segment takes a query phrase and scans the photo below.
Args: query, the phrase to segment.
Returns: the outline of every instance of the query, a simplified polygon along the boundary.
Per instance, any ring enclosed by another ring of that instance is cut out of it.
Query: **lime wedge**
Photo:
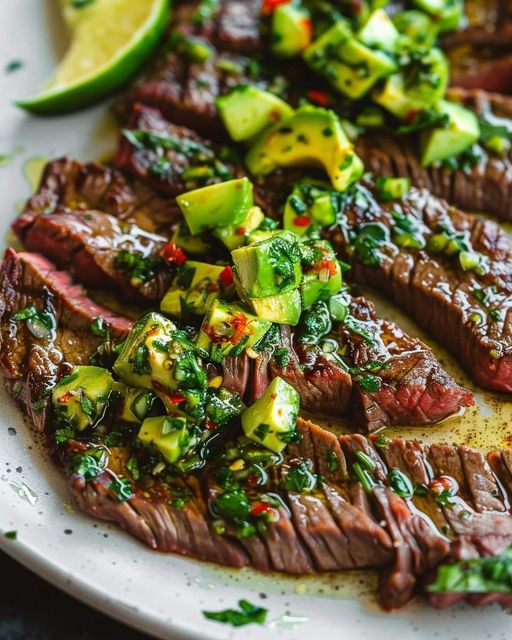
[[[45,90],[36,96],[18,101],[17,105],[31,112],[48,115],[64,113],[85,107],[103,98],[123,85],[136,73],[157,45],[167,26],[170,9],[170,0],[60,0],[65,21],[70,29],[71,45]]]

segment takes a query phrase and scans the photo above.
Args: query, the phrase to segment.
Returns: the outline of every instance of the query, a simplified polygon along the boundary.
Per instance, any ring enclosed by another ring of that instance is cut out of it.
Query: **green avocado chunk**
[[[258,206],[252,206],[247,215],[239,225],[233,225],[226,227],[221,227],[213,230],[212,234],[221,241],[229,251],[233,250],[247,244],[249,235],[261,225],[265,218],[263,211]]]
[[[70,374],[61,379],[53,389],[52,394],[52,402],[55,413],[59,422],[81,432],[88,427],[96,425],[102,418],[108,403],[113,383],[113,378],[109,371],[101,367],[89,366],[76,366]]]
[[[301,246],[303,271],[303,282],[301,286],[302,302],[303,309],[307,309],[320,300],[327,300],[340,291],[342,284],[342,270],[333,248],[328,241],[318,240],[305,241]]]
[[[277,56],[287,58],[295,56],[301,52],[309,46],[312,40],[313,28],[309,11],[302,7],[290,3],[277,6],[273,12],[272,17],[272,52]]]
[[[380,49],[387,52],[395,52],[399,41],[400,35],[397,30],[391,19],[384,10],[378,9],[372,13],[363,27],[358,33],[357,37],[363,44],[372,49]]]
[[[295,184],[292,192],[286,201],[283,218],[283,226],[285,230],[290,231],[299,236],[304,236],[313,224],[321,226],[329,226],[336,222],[338,212],[341,211],[340,194],[332,189],[331,185],[319,180],[304,178]]]
[[[239,355],[244,349],[254,347],[271,327],[271,322],[250,313],[241,305],[236,303],[227,304],[221,301],[215,301],[211,306],[203,322],[196,340],[196,345],[209,353],[212,360],[220,363],[224,357]]]
[[[226,271],[226,267],[195,261],[187,261],[179,270],[169,289],[161,301],[160,310],[164,313],[176,318],[186,318],[191,315],[204,315],[213,301],[221,297],[226,298],[231,298],[235,292],[232,283],[226,288],[222,281],[222,274]]]
[[[420,55],[411,50],[411,58],[409,63],[398,73],[388,77],[383,86],[372,94],[372,99],[399,119],[406,119],[416,112],[426,109],[440,100],[445,94],[448,82],[449,69],[446,57],[440,49],[433,47]]]
[[[439,113],[446,114],[449,119],[447,128],[438,128],[423,130],[420,135],[420,145],[422,165],[426,167],[436,162],[459,154],[479,140],[480,130],[478,119],[474,112],[457,103],[442,100],[434,107]]]
[[[336,114],[330,110],[303,104],[293,116],[271,130],[263,133],[255,140],[246,157],[247,168],[256,176],[266,175],[280,167],[301,166],[324,167],[335,189],[339,191],[345,190],[362,175],[364,168],[362,162],[355,152],[353,145],[348,139]]]
[[[397,66],[393,58],[385,52],[365,45],[354,36],[348,23],[341,19],[309,46],[304,53],[304,59],[317,73],[326,79],[338,90],[353,100],[361,99],[373,86],[379,79],[396,71]],[[367,38],[371,37],[369,28]]]
[[[187,422],[184,417],[180,417],[160,416],[161,417],[148,418],[144,420],[138,434],[139,441],[145,446],[157,450],[167,462],[172,464],[177,462],[192,445],[195,439],[190,431],[187,427]]]
[[[196,255],[202,255],[208,252],[212,247],[199,235],[191,235],[186,223],[182,220],[177,226],[172,238],[176,245],[184,250],[187,254]]]
[[[397,13],[393,17],[393,22],[397,30],[410,41],[413,45],[428,48],[433,46],[437,38],[439,30],[438,24],[424,12],[417,10],[408,10]]]
[[[206,230],[238,224],[244,220],[253,204],[253,184],[245,177],[212,185],[184,193],[177,197],[177,202],[181,209],[192,235],[197,235]]]
[[[138,387],[127,387],[121,383],[115,383],[117,389],[120,393],[122,398],[117,408],[117,417],[124,422],[135,423],[141,423],[147,416],[150,412],[157,398],[156,394],[150,389],[142,389]]]
[[[433,17],[438,22],[440,32],[456,30],[459,26],[464,14],[464,4],[463,0],[413,0],[413,4]]]
[[[294,434],[296,429],[296,422],[300,405],[300,397],[298,393],[293,387],[280,377],[276,377],[272,381],[261,398],[243,412],[241,417],[242,427],[246,437],[274,452],[281,453]]]
[[[252,85],[237,85],[226,94],[216,99],[215,103],[221,118],[231,138],[236,142],[244,141],[256,135],[266,128],[289,117],[293,114],[293,108],[276,95]]]
[[[300,252],[297,236],[284,231],[265,240],[232,251],[232,257],[235,267],[235,273],[241,287],[240,298],[258,298],[287,292],[298,287],[301,281]]]
[[[280,294],[258,298],[246,298],[244,301],[259,318],[262,318],[278,324],[285,324],[295,326],[299,322],[302,308],[301,301],[301,295],[299,289],[296,289]]]

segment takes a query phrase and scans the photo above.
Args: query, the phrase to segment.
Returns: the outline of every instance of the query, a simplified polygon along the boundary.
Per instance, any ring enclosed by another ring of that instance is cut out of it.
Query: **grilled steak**
[[[15,223],[13,227],[27,248],[41,253],[57,263],[59,267],[68,269],[82,283],[91,287],[116,289],[130,300],[142,303],[160,300],[170,284],[172,272],[160,256],[162,250],[166,243],[166,238],[147,233],[134,224],[94,210],[72,212],[65,209],[57,209],[52,213],[43,213],[34,217],[30,226]]]
[[[362,138],[356,143],[357,151],[365,163],[367,169],[379,175],[409,177],[415,186],[424,187],[433,193],[464,209],[491,213],[507,220],[512,219],[512,151],[502,157],[481,149],[482,159],[476,166],[457,170],[442,166],[422,167],[418,156],[416,139],[380,133]],[[482,116],[488,116],[492,123],[495,117],[506,119],[503,124],[512,130],[512,100],[495,94],[488,94],[482,91],[451,90],[450,98],[461,102]]]
[[[47,391],[52,388],[58,378],[68,372],[73,364],[87,364],[89,358],[96,350],[102,339],[90,332],[91,323],[98,317],[103,317],[115,340],[123,339],[131,327],[131,321],[116,315],[89,299],[82,287],[73,284],[68,274],[57,271],[55,266],[40,255],[29,253],[18,253],[8,248],[0,269],[0,366],[10,392],[22,406],[38,430],[42,430],[45,424],[47,407]],[[42,315],[31,317],[26,311],[30,306],[34,306],[34,312]],[[28,317],[14,320],[15,314]]]
[[[338,229],[333,229],[327,234],[346,260],[352,263],[350,275],[356,282],[369,284],[381,290],[415,318],[419,325],[453,353],[479,384],[492,389],[512,392],[512,343],[510,330],[511,312],[510,306],[512,281],[511,266],[512,243],[504,231],[494,222],[467,215],[420,189],[412,189],[404,199],[386,204],[379,204],[369,188],[361,185],[356,188],[345,209],[346,217]],[[400,224],[415,228],[416,240],[426,242],[437,233],[448,234],[456,242],[468,242],[472,249],[471,257],[482,261],[481,276],[469,268],[465,272],[457,256],[401,248],[392,241],[400,231]],[[372,239],[365,240],[365,226],[369,223],[377,223],[377,229],[384,234],[374,245]]]
[[[336,417],[349,416],[353,418],[362,432],[369,433],[394,424],[431,424],[450,416],[473,404],[473,395],[458,385],[444,370],[429,348],[419,340],[407,335],[393,323],[378,318],[372,304],[363,298],[352,299],[350,320],[342,324],[327,337],[335,339],[346,354],[344,363],[317,344],[304,344],[297,339],[298,331],[287,326],[281,326],[279,341],[255,360],[243,356],[222,361],[222,372],[225,386],[231,391],[238,393],[252,403],[262,395],[273,377],[280,376],[296,388],[300,395],[302,408],[313,413]]]
[[[200,137],[192,130],[174,125],[165,120],[158,110],[138,104],[134,108],[128,124],[121,137],[116,159],[117,167],[146,182],[163,194],[169,196],[176,196],[185,191],[228,179],[233,176],[235,166],[226,164],[218,159],[219,148]]]
[[[180,215],[179,209],[173,199],[158,196],[150,186],[143,181],[135,179],[130,182],[120,171],[94,162],[84,163],[65,157],[51,161],[46,165],[37,191],[27,202],[21,214],[14,223],[13,229],[21,238],[25,234],[26,228],[30,227],[35,217],[42,213],[49,214],[56,210],[79,211],[95,210],[104,212],[121,220],[133,219],[142,228],[147,231],[168,234]]]
[[[503,462],[511,458],[508,450],[491,455],[493,471],[480,453],[466,447],[424,446],[415,441],[376,439],[373,443],[361,436],[336,436],[300,418],[297,426],[302,440],[288,446],[285,459],[267,488],[279,496],[281,506],[274,508],[274,518],[250,535],[240,536],[234,526],[227,525],[221,535],[214,527],[208,505],[214,501],[221,490],[216,481],[217,462],[211,462],[199,475],[175,480],[170,487],[156,479],[149,490],[132,484],[132,496],[121,503],[112,492],[112,477],[131,477],[126,469],[127,451],[119,447],[111,456],[105,471],[88,481],[78,473],[70,473],[70,487],[80,507],[96,517],[116,522],[151,547],[239,567],[249,564],[262,570],[277,570],[293,574],[339,570],[360,567],[378,567],[382,569],[379,595],[381,604],[388,609],[401,607],[412,599],[441,563],[467,557],[498,555],[512,542],[512,519],[503,487],[510,487],[512,477]],[[445,606],[451,602],[466,598],[477,606],[495,600],[508,607],[510,595],[432,594],[428,595],[435,606]],[[314,490],[294,488],[287,479],[297,467],[307,463],[308,474],[318,479]],[[76,441],[66,444],[65,460],[84,451],[84,445]],[[488,478],[488,484],[480,494],[470,488],[476,473]],[[178,492],[187,494],[186,505],[177,508],[170,497]],[[367,472],[364,488],[355,469],[364,458]],[[482,501],[499,494],[482,509]]]

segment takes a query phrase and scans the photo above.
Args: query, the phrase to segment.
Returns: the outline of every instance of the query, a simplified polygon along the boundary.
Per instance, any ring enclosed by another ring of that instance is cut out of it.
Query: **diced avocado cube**
[[[187,253],[193,255],[201,255],[207,253],[212,247],[199,235],[191,235],[186,223],[182,221],[178,225],[173,235],[172,239],[178,247],[182,248]]]
[[[276,377],[272,381],[261,398],[243,412],[241,419],[242,427],[246,437],[274,452],[279,453],[284,450],[296,430],[296,422],[300,405],[300,397],[298,393],[293,387],[280,377]]]
[[[112,388],[113,380],[111,373],[106,369],[93,366],[76,366],[70,374],[61,379],[53,389],[52,394],[52,404],[58,421],[78,431],[82,431],[88,427],[96,425],[102,418],[108,403]]]
[[[386,122],[385,112],[379,107],[375,105],[368,105],[359,109],[355,122],[356,126],[366,128],[380,128],[384,126]]]
[[[263,230],[257,229],[248,235],[247,240],[247,244],[251,244],[258,243],[262,241],[266,240],[282,233],[283,229],[275,230]]]
[[[246,157],[247,168],[255,175],[266,175],[279,167],[304,166],[323,167],[327,173],[335,190],[342,191],[360,178],[364,170],[363,163],[354,151],[353,145],[348,139],[336,114],[330,110],[303,104],[292,117],[268,132],[263,132],[252,145]]]
[[[438,24],[425,13],[417,10],[409,10],[397,13],[392,19],[396,29],[412,43],[427,48],[433,46],[437,38],[439,29]]]
[[[300,253],[299,244],[295,235],[287,232],[283,232],[265,240],[234,250],[232,256],[237,276],[243,293],[242,297],[263,297],[286,292],[297,288],[301,281]]]
[[[223,242],[227,249],[231,251],[244,245],[247,244],[248,236],[259,227],[265,218],[265,216],[260,207],[252,206],[245,219],[237,226],[224,227],[212,230],[213,235]]]
[[[397,67],[392,57],[385,52],[368,47],[354,36],[347,22],[341,20],[336,23],[307,48],[304,54],[305,61],[320,75],[325,78],[337,89],[350,98],[355,100],[364,96],[379,79],[393,73]]]
[[[301,288],[303,309],[307,309],[320,300],[327,300],[340,291],[342,284],[342,271],[333,249],[329,242],[320,240],[305,241],[301,246],[304,278]]]
[[[236,303],[227,304],[221,301],[215,301],[205,317],[196,340],[197,346],[209,352],[212,360],[219,362],[225,357],[240,355],[244,349],[254,347],[271,327],[271,322],[253,315],[242,306]]]
[[[388,52],[395,52],[400,36],[391,19],[384,10],[378,9],[372,13],[363,27],[358,33],[357,37],[363,44],[372,49],[381,49]]]
[[[408,178],[390,178],[381,176],[376,181],[377,194],[380,201],[385,202],[404,197],[410,191],[411,185],[411,180]]]
[[[142,389],[138,387],[127,387],[121,383],[116,383],[116,387],[120,390],[122,397],[117,409],[117,415],[120,420],[131,423],[141,423],[147,416],[150,412],[157,398],[156,394],[150,389]]]
[[[301,295],[299,290],[295,289],[281,294],[259,298],[246,298],[245,302],[258,317],[280,324],[285,324],[293,326],[297,325],[300,319],[301,309]]]
[[[333,190],[329,184],[318,180],[305,178],[297,183],[286,202],[284,211],[283,224],[284,229],[292,232],[299,236],[305,235],[312,224],[327,226],[334,224],[337,218],[339,194]]]
[[[188,226],[192,235],[196,235],[206,230],[221,227],[240,224],[247,215],[249,210],[253,205],[253,187],[250,181],[245,177],[238,179],[223,182],[187,192],[178,196],[176,200],[182,211]]]
[[[313,33],[313,28],[310,14],[305,8],[290,4],[282,4],[276,7],[272,15],[272,51],[276,56],[288,58],[297,55],[310,45]]]
[[[456,156],[476,142],[480,136],[480,131],[478,119],[474,112],[457,103],[442,100],[435,107],[436,111],[448,115],[449,119],[447,128],[436,128],[422,131],[420,135],[420,145],[422,165],[426,167],[436,162],[452,156]]]
[[[420,9],[431,15],[439,24],[439,30],[442,32],[457,29],[464,15],[464,4],[463,0],[413,0],[413,3]]]
[[[124,343],[120,354],[113,367],[114,372],[126,385],[147,388],[152,388],[153,381],[157,380],[165,387],[172,387],[172,373],[166,365],[169,359],[167,351],[172,339],[171,335],[177,329],[173,322],[158,313],[149,313],[141,318],[133,327]]]
[[[179,270],[170,287],[161,302],[160,308],[162,312],[177,318],[186,318],[191,315],[204,315],[214,300],[221,297],[230,298],[234,293],[234,287],[231,280],[228,287],[224,286],[222,275],[226,271],[226,267],[195,261],[187,261]]]
[[[193,438],[190,431],[187,427],[187,423],[186,418],[182,417],[159,416],[161,417],[148,418],[144,420],[138,434],[139,441],[145,446],[157,450],[167,462],[172,464],[178,461],[190,447]]]
[[[442,51],[435,47],[430,49],[420,57],[413,56],[410,63],[400,72],[389,77],[381,88],[375,91],[372,95],[373,100],[400,119],[407,119],[411,114],[422,110],[434,104],[444,96],[448,81],[448,62]]]
[[[276,95],[252,85],[237,85],[226,94],[216,99],[215,103],[225,126],[231,138],[237,142],[246,140],[256,135],[266,128],[277,123],[293,115],[293,108]]]

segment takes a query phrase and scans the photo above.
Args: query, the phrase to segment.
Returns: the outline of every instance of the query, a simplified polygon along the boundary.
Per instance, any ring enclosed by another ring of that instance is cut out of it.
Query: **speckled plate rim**
[[[164,639],[224,640],[238,636],[248,640],[267,640],[281,637],[290,640],[309,640],[312,636],[354,639],[396,640],[397,636],[418,639],[508,640],[511,635],[510,617],[493,606],[477,612],[463,605],[441,613],[417,604],[393,615],[383,613],[367,601],[344,595],[345,575],[303,579],[261,575],[254,571],[222,569],[179,557],[151,552],[119,529],[97,522],[78,512],[70,502],[64,478],[46,457],[5,392],[0,393],[0,548],[59,588],[124,623]],[[30,118],[12,106],[12,100],[31,94],[40,80],[48,75],[59,53],[53,50],[55,38],[48,39],[50,16],[55,9],[55,0],[2,0],[0,7],[0,155],[7,154],[11,159],[0,168],[0,233],[5,234],[15,214],[16,204],[28,195],[30,189],[23,170],[38,165],[37,157],[56,157],[67,153],[83,159],[97,158],[113,147],[115,129],[109,125],[106,105],[57,119]],[[253,625],[236,630],[204,619],[201,610],[231,608],[242,597],[269,608],[268,623],[263,627]],[[7,74],[1,69],[15,58],[24,63],[18,72]],[[9,540],[1,534],[11,530],[19,532],[16,540]]]

